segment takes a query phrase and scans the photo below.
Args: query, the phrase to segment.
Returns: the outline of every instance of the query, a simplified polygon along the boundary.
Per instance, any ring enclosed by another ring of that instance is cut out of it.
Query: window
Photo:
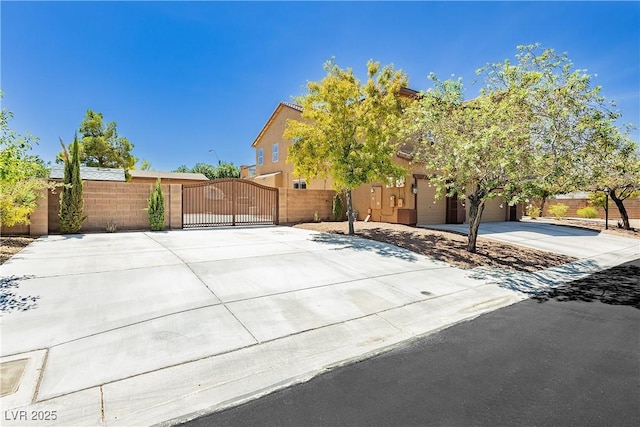
[[[273,145],[272,152],[272,161],[275,162],[273,163],[278,162],[278,143],[274,143]]]
[[[306,181],[303,179],[293,180],[293,188],[296,189],[305,189],[307,188]]]
[[[263,150],[264,149],[260,148],[257,153],[258,160],[257,161],[258,165],[263,165]]]

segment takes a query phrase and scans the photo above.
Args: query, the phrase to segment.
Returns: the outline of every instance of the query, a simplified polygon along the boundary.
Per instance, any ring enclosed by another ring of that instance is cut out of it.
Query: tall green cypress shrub
[[[340,194],[336,193],[333,199],[333,207],[332,211],[333,215],[333,220],[336,221],[342,221],[344,216],[344,206],[342,198]]]
[[[80,176],[79,145],[76,135],[74,141],[71,147],[71,159],[62,141],[64,162],[64,173],[63,180],[64,186],[61,192],[60,199],[59,221],[60,225],[60,231],[65,234],[78,232],[87,217],[83,215],[84,202],[83,199],[83,184]]]
[[[158,179],[155,186],[151,188],[149,197],[147,210],[148,212],[149,223],[151,231],[160,231],[164,229],[165,219],[164,197],[162,191],[160,178]]]

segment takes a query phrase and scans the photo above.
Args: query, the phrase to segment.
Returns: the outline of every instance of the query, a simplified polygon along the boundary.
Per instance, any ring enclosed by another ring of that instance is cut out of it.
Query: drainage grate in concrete
[[[11,361],[0,363],[0,397],[2,397],[15,393],[18,389],[26,367],[28,363],[29,359],[20,359]]]

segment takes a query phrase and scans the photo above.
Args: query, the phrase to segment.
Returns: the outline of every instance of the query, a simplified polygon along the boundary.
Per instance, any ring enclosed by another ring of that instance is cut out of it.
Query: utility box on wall
[[[381,209],[382,207],[382,188],[380,187],[372,187],[371,190],[371,206],[370,204],[371,209]]]

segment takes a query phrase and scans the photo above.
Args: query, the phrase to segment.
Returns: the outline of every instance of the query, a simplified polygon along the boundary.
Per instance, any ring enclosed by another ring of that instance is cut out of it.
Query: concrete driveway
[[[624,238],[609,234],[599,233],[595,231],[573,227],[555,225],[538,221],[522,221],[520,222],[493,222],[481,223],[478,234],[483,237],[499,241],[550,252],[558,253],[582,259],[620,250],[622,248],[628,248],[630,252],[640,253],[640,240],[631,238]],[[444,224],[425,226],[429,228],[452,231],[463,234],[468,234],[468,224]]]
[[[390,245],[352,237],[331,235],[284,227],[53,236],[39,239],[2,266],[1,363],[17,372],[13,394],[3,378],[3,395],[0,399],[4,425],[31,425],[20,413],[55,413],[49,424],[70,425],[146,425],[184,419],[241,402],[309,378],[329,368],[374,354],[404,341],[524,299],[526,294],[503,283],[505,278],[459,269]],[[617,250],[592,254],[589,263],[547,272],[570,280],[573,276],[623,262],[634,254],[623,240]],[[520,284],[534,285],[545,280],[545,273],[517,277]]]

